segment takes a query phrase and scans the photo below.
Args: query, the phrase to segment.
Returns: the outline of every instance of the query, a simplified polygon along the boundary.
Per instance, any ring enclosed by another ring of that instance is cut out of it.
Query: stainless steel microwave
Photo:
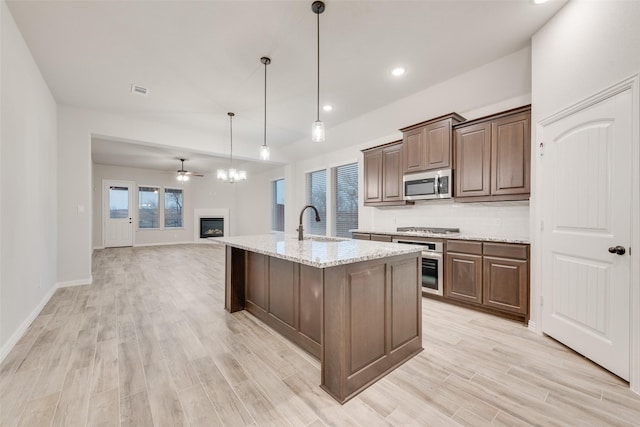
[[[423,200],[443,198],[451,198],[452,194],[452,186],[451,169],[444,169],[442,170],[405,175],[403,177],[403,194],[404,200]]]

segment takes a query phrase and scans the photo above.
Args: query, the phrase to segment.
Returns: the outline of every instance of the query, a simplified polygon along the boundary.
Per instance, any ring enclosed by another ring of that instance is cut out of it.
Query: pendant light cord
[[[317,69],[317,121],[319,121],[319,104],[320,84],[320,39],[319,18],[320,14],[318,12],[317,15]]]
[[[264,129],[263,136],[264,140],[263,142],[263,146],[267,146],[266,142],[267,114],[267,67],[268,63],[265,59],[264,64],[264,82],[265,80],[264,87]]]
[[[233,113],[229,113],[230,121],[230,166],[232,169],[233,165],[233,138],[232,127]]]

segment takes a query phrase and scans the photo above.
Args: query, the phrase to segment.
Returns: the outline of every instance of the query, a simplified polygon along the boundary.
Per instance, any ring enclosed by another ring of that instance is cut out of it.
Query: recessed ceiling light
[[[403,75],[406,71],[406,69],[402,67],[397,67],[392,70],[392,75],[398,77]]]
[[[330,105],[325,105],[321,108],[323,108],[323,110],[327,112],[332,111],[333,107]]]
[[[536,4],[542,4],[547,2],[549,0],[533,0],[533,3]]]

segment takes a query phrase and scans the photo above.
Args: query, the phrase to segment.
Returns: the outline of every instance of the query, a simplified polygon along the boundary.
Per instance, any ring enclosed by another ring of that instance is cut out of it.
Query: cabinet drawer
[[[527,252],[528,247],[525,245],[512,244],[504,243],[484,243],[484,255],[489,256],[508,258],[517,259],[528,260]]]
[[[383,235],[371,234],[370,236],[370,240],[374,241],[383,242],[392,242],[392,236],[388,235]]]
[[[482,255],[482,242],[469,241],[449,240],[447,242],[447,252],[455,252],[471,254]]]
[[[365,240],[370,240],[370,234],[364,233],[359,233],[356,232],[352,233],[352,239]]]

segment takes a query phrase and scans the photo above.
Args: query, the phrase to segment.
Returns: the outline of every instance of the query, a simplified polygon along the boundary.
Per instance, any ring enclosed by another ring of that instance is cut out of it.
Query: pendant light
[[[246,171],[233,168],[233,144],[232,121],[235,115],[233,112],[229,112],[228,115],[230,119],[230,166],[228,170],[222,169],[217,169],[217,178],[221,181],[227,183],[233,183],[239,181],[243,181],[247,179],[247,175]]]
[[[260,61],[264,66],[264,121],[263,144],[260,149],[260,159],[266,161],[270,159],[270,151],[267,145],[266,140],[266,131],[267,109],[267,67],[271,62],[270,58],[266,57],[261,57]]]
[[[319,119],[320,103],[320,39],[319,16],[325,9],[325,4],[321,1],[314,1],[312,4],[312,10],[317,16],[317,116],[316,121],[312,123],[312,142],[325,142],[325,130],[324,123]]]

